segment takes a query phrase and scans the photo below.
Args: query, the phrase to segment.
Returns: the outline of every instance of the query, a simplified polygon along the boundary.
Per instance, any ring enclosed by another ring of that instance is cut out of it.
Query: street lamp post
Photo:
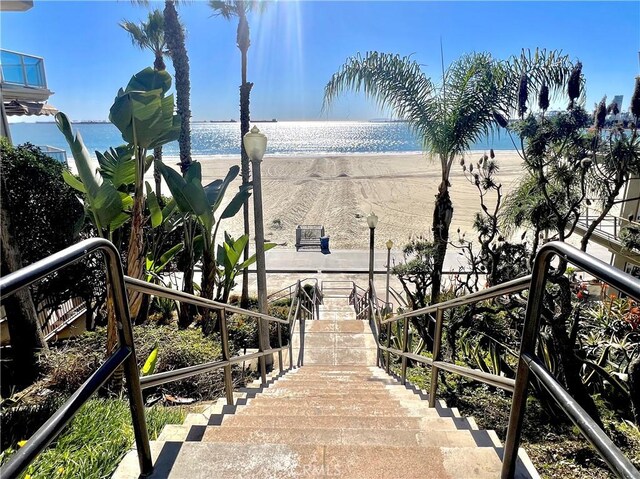
[[[267,137],[255,126],[243,138],[244,146],[252,165],[253,194],[255,233],[256,263],[258,301],[259,313],[268,314],[264,241],[263,212],[263,207],[261,185],[261,164],[267,145]],[[267,321],[259,319],[259,329],[260,351],[270,349],[269,340],[269,325]],[[273,356],[266,356],[260,363],[270,369],[273,363]]]
[[[389,307],[389,300],[390,288],[389,284],[390,278],[390,253],[393,246],[393,242],[390,238],[386,243],[387,250],[388,250],[387,258],[387,262],[386,269],[387,267],[386,276],[386,291],[385,308]]]
[[[370,299],[374,301],[372,285],[373,283],[374,261],[374,243],[375,229],[378,222],[378,218],[372,211],[366,218],[370,231],[370,244],[369,267],[369,285]]]

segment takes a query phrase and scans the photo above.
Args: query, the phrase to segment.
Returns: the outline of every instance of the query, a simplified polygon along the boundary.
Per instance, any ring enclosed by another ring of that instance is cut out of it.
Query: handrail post
[[[293,344],[292,346],[293,338],[293,333],[295,326],[295,309],[293,316],[289,321],[289,330],[288,332],[289,336],[288,341],[289,341],[288,345],[289,355],[289,369],[293,369]],[[290,308],[293,309],[293,305],[296,298],[293,298]]]
[[[261,384],[263,387],[266,386],[267,381],[266,380],[266,363],[265,356],[261,355],[258,360],[260,370],[261,380]],[[263,346],[263,337],[262,324],[263,318],[258,318],[258,349],[261,354],[264,350]]]
[[[387,346],[386,357],[386,373],[389,374],[390,372],[390,354],[389,350],[391,343],[391,323],[387,323],[387,341],[386,348]]]
[[[407,359],[406,354],[408,353],[409,349],[408,341],[409,337],[409,318],[404,318],[403,333],[403,351],[401,371],[402,385],[406,385],[406,377]]]
[[[279,348],[278,354],[279,366],[279,372],[282,373],[283,371],[283,365],[282,344],[281,323],[277,323],[278,346]]]
[[[429,407],[433,408],[436,404],[436,399],[438,384],[438,377],[439,369],[434,363],[439,360],[442,334],[443,318],[444,311],[439,308],[436,311],[436,324],[434,336],[434,342],[432,352],[433,364],[432,362],[429,400]]]
[[[119,255],[113,244],[109,244],[99,248],[104,252],[107,264],[107,282],[111,284],[117,320],[119,324],[118,333],[118,339],[120,346],[128,347],[131,353],[124,363],[124,373],[130,409],[141,476],[149,476],[153,471],[153,464],[145,415],[145,409],[140,381],[140,376],[134,344],[132,326],[124,279],[124,275]]]
[[[504,447],[501,479],[510,479],[514,477],[525,411],[529,378],[529,368],[522,355],[534,353],[539,324],[542,299],[545,289],[550,258],[553,254],[538,253],[533,269],[525,315],[519,358],[506,438]]]
[[[228,333],[226,319],[226,309],[222,309],[217,311],[220,327],[222,346],[222,356],[224,361],[229,361],[231,356],[229,347]],[[232,368],[230,364],[224,366],[224,380],[226,399],[228,405],[233,405],[234,401],[233,395],[233,391]]]

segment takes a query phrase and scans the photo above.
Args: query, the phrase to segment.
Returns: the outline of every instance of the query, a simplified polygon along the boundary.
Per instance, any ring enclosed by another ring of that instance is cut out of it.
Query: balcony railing
[[[0,49],[0,80],[2,83],[32,88],[36,88],[47,89],[47,85],[43,58],[7,50]]]
[[[47,145],[39,146],[40,150],[45,154],[55,160],[67,165],[67,158],[66,151],[62,149]]]

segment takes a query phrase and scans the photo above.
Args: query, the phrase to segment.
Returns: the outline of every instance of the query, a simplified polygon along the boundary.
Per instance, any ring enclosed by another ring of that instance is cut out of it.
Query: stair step
[[[377,357],[375,350],[367,348],[344,348],[340,349],[316,348],[305,348],[304,365],[331,365],[368,364],[372,365],[376,363]]]
[[[356,401],[361,402],[385,402],[393,399],[409,401],[422,401],[418,396],[410,392],[398,391],[394,391],[391,395],[386,392],[357,391],[347,392],[326,392],[310,390],[304,391],[293,391],[281,389],[275,390],[276,389],[256,395],[265,398],[275,398],[285,400],[297,399],[302,401],[312,399],[323,401],[352,402]]]
[[[413,407],[407,407],[398,405],[394,406],[378,406],[354,404],[334,405],[330,404],[318,405],[292,405],[276,407],[268,404],[256,405],[252,404],[250,408],[240,408],[235,415],[252,416],[272,416],[276,417],[289,416],[352,416],[375,417],[387,417],[401,414],[406,417],[440,417],[436,409],[427,407],[425,408],[417,406]]]
[[[317,332],[332,332],[355,333],[363,333],[367,332],[370,333],[369,325],[365,321],[357,320],[319,320],[317,321],[306,321],[305,328],[305,334]]]
[[[344,390],[326,391],[310,389],[303,390],[299,389],[293,390],[281,388],[267,391],[256,396],[260,396],[266,399],[271,398],[286,400],[312,401],[322,403],[349,403],[378,401],[382,403],[393,401],[402,400],[410,402],[424,402],[419,396],[407,390],[377,391],[373,391],[369,389],[357,389],[352,391]]]
[[[442,430],[473,429],[475,424],[463,418],[421,417],[387,416],[383,417],[361,416],[263,416],[234,415],[225,417],[222,422],[223,427],[230,426],[260,428],[309,428],[313,429],[322,428],[348,429],[403,430]]]
[[[490,448],[463,447],[459,448],[414,446],[387,446],[335,445],[317,446],[313,445],[259,444],[192,442],[179,443],[154,441],[151,445],[154,458],[158,457],[154,473],[150,478],[193,479],[223,478],[230,479],[251,477],[257,479],[308,477],[379,478],[440,479],[485,479],[499,477],[500,461],[496,452]],[[114,475],[114,479],[133,479],[139,476],[136,454],[128,454]]]
[[[359,333],[345,334],[333,332],[310,332],[306,334],[304,343],[306,348],[314,348],[318,347],[327,348],[371,348],[375,347],[375,340],[370,333]]]
[[[411,430],[387,430],[381,435],[380,431],[368,429],[338,429],[266,428],[258,430],[254,428],[225,426],[226,427],[208,427],[203,434],[202,442],[232,442],[272,444],[338,445],[390,445],[460,447],[478,447],[474,433],[487,433],[484,431],[446,430],[448,431],[435,430],[427,432]],[[486,439],[484,443],[485,447],[490,446],[490,440]]]

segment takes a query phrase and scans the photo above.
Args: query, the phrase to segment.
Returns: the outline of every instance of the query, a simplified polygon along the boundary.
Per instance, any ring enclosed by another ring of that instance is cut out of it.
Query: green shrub
[[[214,338],[204,338],[200,330],[194,329],[179,330],[174,326],[143,325],[134,327],[134,338],[138,362],[140,368],[155,346],[159,347],[158,359],[155,371],[157,373],[217,360],[221,357],[220,343]],[[81,337],[70,340],[53,350],[41,359],[42,370],[47,379],[47,388],[67,395],[75,391],[104,360],[104,330],[100,328],[94,332],[85,333]],[[222,369],[212,372],[198,375],[179,381],[166,384],[161,387],[162,392],[199,399],[212,399],[218,397],[223,386]]]

